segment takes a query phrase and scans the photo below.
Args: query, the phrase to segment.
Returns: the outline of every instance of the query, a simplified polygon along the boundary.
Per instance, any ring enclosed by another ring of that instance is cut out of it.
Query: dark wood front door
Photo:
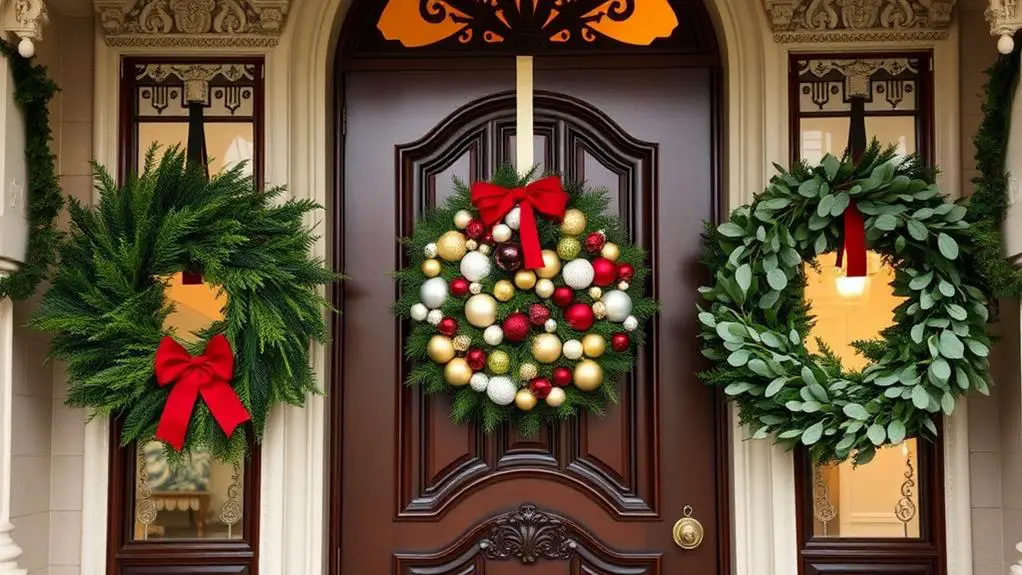
[[[453,175],[470,180],[488,177],[499,164],[514,160],[514,77],[511,71],[465,72],[349,72],[344,79],[346,122],[337,250],[345,274],[342,327],[335,344],[338,377],[333,390],[338,420],[334,445],[334,557],[344,575],[477,574],[724,574],[726,569],[727,475],[721,451],[723,416],[714,393],[696,379],[703,366],[697,349],[695,311],[696,289],[705,279],[698,265],[703,221],[714,217],[716,190],[715,94],[713,71],[704,67],[649,70],[536,70],[536,162],[567,177],[606,186],[634,241],[648,248],[655,275],[652,286],[663,307],[632,376],[621,382],[621,401],[602,418],[584,418],[526,439],[506,430],[487,436],[471,427],[449,423],[449,399],[422,396],[417,389],[403,386],[402,326],[389,315],[396,288],[387,274],[401,265],[396,237],[409,235],[417,217],[451,193]],[[672,543],[672,527],[687,505],[706,530],[700,548],[686,552]]]

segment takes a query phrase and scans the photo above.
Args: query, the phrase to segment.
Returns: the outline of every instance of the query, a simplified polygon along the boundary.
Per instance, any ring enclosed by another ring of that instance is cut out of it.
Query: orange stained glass
[[[668,0],[389,0],[381,15],[377,26],[385,39],[399,42],[407,48],[425,47],[455,37],[460,44],[496,44],[515,37],[531,37],[559,43],[572,41],[593,42],[603,37],[625,44],[642,46],[649,45],[657,39],[670,37],[679,24],[677,15]]]

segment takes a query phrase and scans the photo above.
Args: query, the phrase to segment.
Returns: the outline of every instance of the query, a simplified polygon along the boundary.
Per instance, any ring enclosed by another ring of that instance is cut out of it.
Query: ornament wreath
[[[56,170],[56,159],[51,150],[52,133],[50,127],[48,104],[59,89],[49,78],[46,68],[20,56],[16,47],[5,41],[0,41],[0,51],[9,61],[14,82],[15,98],[21,108],[25,124],[25,157],[28,174],[27,191],[28,204],[29,240],[26,260],[20,269],[9,276],[0,278],[0,299],[7,297],[18,300],[31,296],[54,264],[61,235],[55,224],[56,218],[65,204]]]
[[[301,406],[307,394],[317,391],[309,361],[309,340],[323,341],[327,335],[323,311],[327,303],[315,289],[337,278],[308,253],[316,237],[302,219],[319,206],[304,200],[277,201],[284,188],[258,191],[239,166],[207,180],[202,169],[186,166],[185,155],[177,148],[169,149],[157,163],[155,145],[147,154],[143,172],[119,187],[101,166],[94,167],[100,199],[91,211],[73,199],[70,204],[72,231],[60,250],[61,264],[32,321],[33,326],[52,333],[52,356],[66,362],[69,381],[68,405],[121,418],[123,442],[146,442],[158,437],[178,452],[207,448],[216,458],[230,462],[244,458],[250,431],[260,440],[271,407],[278,402]],[[218,286],[227,297],[222,319],[197,332],[198,342],[179,341],[163,324],[175,307],[165,294],[171,276],[186,269],[200,271],[206,283]],[[231,431],[249,418],[241,433]]]
[[[584,411],[602,414],[608,402],[617,402],[616,382],[634,366],[636,348],[644,342],[642,323],[656,313],[656,303],[645,295],[649,274],[643,250],[628,243],[617,217],[608,214],[609,198],[605,190],[593,190],[580,183],[561,184],[559,177],[549,176],[531,183],[532,173],[521,178],[512,167],[502,167],[490,182],[477,182],[470,187],[456,178],[454,194],[438,209],[427,212],[406,241],[408,266],[395,274],[402,290],[394,313],[413,320],[404,351],[413,364],[406,383],[420,386],[428,393],[452,393],[451,419],[457,423],[476,422],[488,433],[510,419],[526,437],[535,435],[544,423],[566,419]]]
[[[992,294],[990,280],[977,260],[967,208],[942,196],[932,178],[911,159],[900,159],[874,142],[858,164],[827,155],[818,167],[796,166],[790,173],[778,167],[779,173],[751,205],[738,208],[727,222],[709,231],[706,261],[716,275],[713,285],[700,290],[709,307],[699,313],[704,356],[720,364],[700,376],[708,383],[719,386],[738,404],[740,419],[759,439],[771,435],[784,445],[806,445],[816,461],[841,461],[851,457],[857,465],[871,460],[877,448],[915,436],[932,437],[938,434],[933,415],[952,412],[957,398],[972,390],[988,393],[990,337],[986,331]],[[815,259],[854,240],[854,215],[860,212],[860,234],[864,227],[865,241],[895,269],[894,295],[906,298],[894,311],[894,325],[883,332],[881,340],[852,344],[872,363],[861,372],[844,371],[835,355],[821,344],[821,354],[810,354],[803,343],[812,324],[809,306],[803,300],[805,281],[802,265],[815,265]]]

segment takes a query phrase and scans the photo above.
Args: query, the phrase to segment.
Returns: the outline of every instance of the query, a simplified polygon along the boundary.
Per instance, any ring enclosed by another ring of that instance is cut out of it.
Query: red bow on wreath
[[[178,451],[182,449],[193,410],[200,394],[215,419],[227,436],[231,436],[236,427],[250,419],[248,412],[229,384],[233,376],[233,354],[227,339],[219,334],[209,340],[203,353],[194,357],[172,338],[168,336],[162,339],[155,358],[155,374],[159,385],[163,387],[173,384],[157,428],[156,437],[168,443]]]
[[[476,182],[471,187],[471,201],[477,209],[483,222],[488,226],[493,225],[509,213],[516,204],[520,206],[521,215],[519,232],[524,254],[524,268],[529,269],[538,269],[544,267],[534,211],[550,219],[561,219],[564,215],[569,197],[563,188],[559,176],[548,176],[522,187],[509,189],[486,182]]]

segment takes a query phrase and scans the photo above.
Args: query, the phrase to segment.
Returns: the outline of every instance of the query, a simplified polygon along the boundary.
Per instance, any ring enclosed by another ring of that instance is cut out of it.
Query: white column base
[[[13,388],[14,316],[14,307],[11,298],[2,298],[0,302],[0,575],[25,575],[26,571],[17,567],[17,560],[22,554],[21,548],[16,544],[11,535],[14,528],[9,519],[11,466],[10,461],[11,439],[11,397]]]
[[[14,527],[11,523],[7,522],[0,525],[0,575],[25,575],[27,571],[17,566],[17,559],[22,555],[22,549],[16,544],[11,535]]]

